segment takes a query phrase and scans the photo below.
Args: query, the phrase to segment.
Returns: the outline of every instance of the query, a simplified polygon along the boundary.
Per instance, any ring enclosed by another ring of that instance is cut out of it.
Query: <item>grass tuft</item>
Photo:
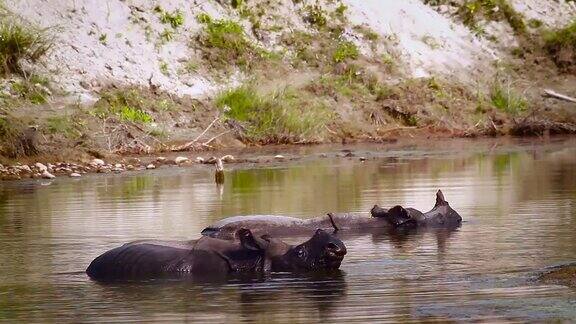
[[[13,21],[2,21],[0,24],[0,72],[5,75],[12,73],[18,73],[22,72],[19,63],[22,60],[28,60],[34,62],[38,60],[46,54],[52,48],[53,44],[52,39],[47,35],[46,30],[40,29],[25,25],[21,22]]]
[[[26,156],[32,156],[36,155],[40,152],[37,147],[35,138],[36,134],[36,130],[31,128],[26,127],[23,123],[13,118],[5,116],[0,116],[0,154],[9,158],[16,158]]]
[[[526,98],[518,94],[512,89],[510,85],[505,85],[500,82],[496,82],[491,86],[490,93],[490,100],[493,106],[497,109],[512,115],[516,115],[526,110],[528,106]]]
[[[321,134],[324,127],[331,118],[331,114],[324,104],[317,100],[309,99],[297,90],[289,88],[265,96],[258,94],[254,87],[250,85],[245,85],[240,87],[222,92],[216,99],[216,105],[223,110],[225,116],[240,122],[246,124],[246,138],[251,141],[261,143],[289,143],[314,141],[313,137]]]
[[[127,121],[142,124],[147,124],[154,121],[153,117],[146,111],[153,108],[156,108],[157,103],[144,98],[138,90],[134,89],[128,90],[121,90],[106,92],[101,94],[101,99],[95,105],[92,114],[99,118],[104,119],[114,116],[123,121]]]
[[[333,55],[333,61],[337,63],[343,62],[350,59],[357,59],[359,55],[359,51],[356,45],[353,43],[349,41],[342,41],[338,46],[335,51]]]
[[[576,20],[564,28],[556,30],[548,31],[544,35],[545,48],[556,64],[560,68],[567,71],[576,67]]]

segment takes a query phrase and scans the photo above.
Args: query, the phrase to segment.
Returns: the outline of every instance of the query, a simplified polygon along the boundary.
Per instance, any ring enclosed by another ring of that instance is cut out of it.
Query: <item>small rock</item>
[[[154,169],[157,167],[153,164],[148,164],[146,167],[146,169]]]
[[[55,176],[47,171],[45,171],[41,173],[41,177],[45,179],[51,179],[55,178]]]
[[[203,163],[205,162],[204,158],[200,157],[196,157],[195,161],[198,163]]]
[[[27,165],[23,165],[19,167],[21,168],[20,169],[23,171],[30,172],[28,173],[32,172],[31,168]]]
[[[325,153],[321,153],[319,156],[322,158],[326,158],[328,155]]]
[[[180,157],[176,157],[174,161],[177,165],[178,164],[184,163],[189,161],[189,158],[185,157],[184,157],[178,156]]]
[[[274,159],[279,160],[283,160],[286,158],[282,155],[276,155],[275,154]]]
[[[105,165],[105,162],[103,160],[95,158],[96,159],[93,159],[90,163],[91,165],[96,166],[101,166]]]
[[[73,173],[72,173],[68,176],[75,178],[81,177],[81,174],[75,172]]]
[[[355,154],[351,152],[346,152],[348,153],[344,154],[344,157],[354,157],[355,155]]]
[[[167,161],[166,157],[160,156],[161,157],[157,157],[156,161],[160,163],[165,163]],[[178,163],[177,161],[176,163]]]
[[[221,159],[224,162],[229,163],[234,161],[235,160],[234,156],[230,155],[224,155],[226,156],[222,156]]]
[[[123,167],[123,165],[118,163],[119,164],[115,164],[114,167],[117,169],[119,169]]]
[[[366,157],[359,157],[359,160],[363,162],[366,161]]]
[[[132,171],[133,169],[134,171],[134,166],[130,164],[126,166],[126,170]]]

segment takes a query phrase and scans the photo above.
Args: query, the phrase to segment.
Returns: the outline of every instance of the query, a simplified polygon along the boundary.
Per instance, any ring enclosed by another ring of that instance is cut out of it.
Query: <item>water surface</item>
[[[128,321],[295,322],[326,321],[348,322],[383,321],[399,322],[493,320],[520,321],[576,320],[576,290],[567,287],[537,284],[532,279],[536,272],[546,267],[576,260],[576,139],[545,142],[537,141],[513,143],[470,141],[448,141],[431,144],[434,148],[422,149],[417,146],[380,146],[278,148],[274,153],[307,154],[306,158],[283,164],[237,165],[226,171],[226,182],[220,189],[214,185],[210,167],[180,168],[162,168],[150,172],[86,176],[80,179],[59,178],[53,181],[0,182],[0,319],[9,321],[46,322]],[[83,272],[92,259],[107,250],[132,240],[150,238],[173,239],[193,239],[208,224],[225,217],[243,214],[282,214],[305,218],[321,215],[328,211],[367,211],[376,203],[385,206],[400,204],[428,211],[433,206],[435,191],[440,187],[451,204],[466,221],[457,231],[420,232],[404,236],[376,233],[344,238],[349,251],[339,273],[328,276],[274,275],[266,280],[217,284],[179,282],[103,285],[90,281]],[[350,158],[341,157],[343,148],[353,150],[358,156]],[[358,155],[368,157],[366,162],[359,161]]]

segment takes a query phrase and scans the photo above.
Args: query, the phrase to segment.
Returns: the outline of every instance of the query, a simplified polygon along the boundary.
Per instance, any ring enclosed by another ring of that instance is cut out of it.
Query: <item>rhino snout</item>
[[[346,255],[347,251],[345,246],[330,242],[325,247],[327,254],[330,258],[341,259]]]

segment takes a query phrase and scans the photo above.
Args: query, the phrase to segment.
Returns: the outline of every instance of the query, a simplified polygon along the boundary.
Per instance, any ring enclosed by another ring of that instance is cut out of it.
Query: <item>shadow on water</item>
[[[0,183],[0,320],[31,322],[69,321],[82,322],[89,320],[112,322],[133,321],[334,322],[509,321],[551,321],[576,319],[576,289],[530,280],[539,270],[576,260],[576,141],[569,139],[548,144],[494,145],[479,146],[478,142],[444,142],[435,149],[403,148],[387,149],[379,146],[353,147],[357,154],[369,157],[365,162],[352,158],[308,158],[284,164],[231,166],[226,172],[226,182],[219,188],[213,184],[212,168],[174,168],[112,176],[92,175],[77,179]],[[83,271],[96,256],[123,243],[139,239],[187,240],[197,238],[204,227],[224,217],[245,214],[281,214],[304,218],[319,216],[329,212],[367,212],[376,203],[384,207],[400,204],[427,211],[433,206],[436,189],[442,189],[451,205],[465,220],[459,229],[398,232],[374,231],[354,236],[338,233],[349,249],[339,274],[315,276],[275,274],[268,278],[235,278],[216,283],[175,281],[102,285],[89,280]],[[305,147],[309,153],[322,149]]]

